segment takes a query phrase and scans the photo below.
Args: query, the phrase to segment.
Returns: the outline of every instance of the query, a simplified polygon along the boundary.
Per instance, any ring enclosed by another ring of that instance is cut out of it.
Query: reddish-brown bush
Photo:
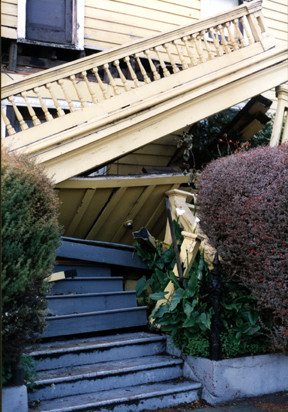
[[[198,197],[200,223],[202,228],[223,259],[223,265],[227,273],[239,276],[257,299],[260,309],[269,310],[273,315],[271,328],[274,345],[283,349],[288,350],[288,200],[288,146],[282,146],[274,148],[263,147],[216,160],[210,163],[202,173]]]

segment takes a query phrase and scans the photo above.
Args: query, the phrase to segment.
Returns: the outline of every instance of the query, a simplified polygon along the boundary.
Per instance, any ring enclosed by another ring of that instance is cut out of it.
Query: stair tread
[[[42,343],[36,348],[30,352],[30,356],[36,356],[54,354],[60,354],[70,352],[76,352],[93,348],[97,349],[108,348],[115,346],[123,346],[141,343],[156,341],[161,341],[166,340],[165,336],[158,335],[145,332],[136,332],[132,333],[128,333],[101,337],[96,337],[81,339],[76,339],[65,341],[56,341],[52,342]]]
[[[59,412],[70,412],[83,409],[109,406],[110,403],[119,404],[123,402],[130,402],[153,397],[162,396],[169,394],[178,393],[185,391],[194,391],[201,388],[201,384],[185,379],[179,381],[177,378],[176,380],[166,381],[117,389],[108,390],[80,395],[67,396],[60,399],[55,399],[47,401],[41,401],[40,406],[36,409],[33,408],[33,411],[38,412],[42,411]]]
[[[183,363],[182,359],[174,358],[169,355],[156,355],[152,356],[147,356],[138,358],[126,359],[122,361],[117,361],[103,362],[82,366],[68,367],[47,371],[39,372],[38,377],[36,381],[36,385],[47,385],[78,380],[78,379],[98,377],[102,377],[121,374],[136,371],[153,369],[161,367],[178,365]]]
[[[123,278],[123,276],[100,277],[94,276],[96,277],[78,277],[76,276],[72,278],[66,278],[62,280],[56,281],[57,283],[60,282],[82,282],[86,280],[89,281],[95,281],[93,280],[105,281],[122,280]]]
[[[123,308],[108,310],[100,311],[88,312],[78,313],[59,315],[54,315],[48,316],[45,318],[47,322],[48,321],[54,320],[67,319],[73,317],[78,318],[82,317],[89,316],[108,314],[118,313],[123,312],[123,313],[131,311],[142,311],[147,309],[146,306],[137,306],[133,307]]]
[[[114,295],[112,296],[123,295],[123,294],[126,295],[136,294],[136,291],[132,291],[134,290],[130,291],[114,291],[108,292],[110,291],[105,292],[85,293],[70,294],[48,295],[45,297],[48,299],[71,298],[94,297],[103,296],[107,296]]]

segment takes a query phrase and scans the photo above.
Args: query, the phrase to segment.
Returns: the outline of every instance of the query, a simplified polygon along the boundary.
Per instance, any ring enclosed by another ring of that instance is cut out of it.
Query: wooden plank
[[[128,9],[137,10],[136,15],[144,15],[148,12],[158,12],[159,16],[170,14],[178,17],[178,16],[185,17],[191,17],[194,10],[199,10],[199,6],[198,2],[193,3],[189,1],[189,6],[181,5],[174,3],[167,2],[154,0],[145,0],[145,2],[141,3],[137,0],[118,0],[115,2],[108,1],[117,12]],[[102,0],[96,5],[101,8],[107,8],[107,1]],[[86,6],[93,6],[93,0],[86,0]]]
[[[71,222],[65,233],[66,236],[73,236],[75,230],[78,226],[87,210],[95,194],[95,189],[90,189],[86,190],[82,200],[81,203],[77,209]]]
[[[281,13],[284,15],[288,13],[287,7],[288,8],[286,0],[278,2],[274,1],[267,1],[267,0],[263,2],[263,11],[264,13],[267,9],[268,10],[275,12]],[[284,19],[284,16],[283,17]]]
[[[80,204],[83,197],[84,189],[76,191],[75,189],[74,191],[70,190],[60,191],[56,189],[59,200],[60,208],[59,206],[60,217],[59,219],[61,224],[65,227],[68,227],[70,223],[73,218],[78,205]]]
[[[155,185],[175,184],[179,184],[188,182],[189,178],[184,174],[178,175],[173,175],[169,174],[167,175],[148,175],[139,176],[135,178],[131,179],[131,176],[110,176],[98,178],[73,178],[59,183],[56,186],[57,189],[81,189],[106,188],[129,187]]]
[[[269,28],[269,32],[271,28],[273,28],[277,30],[282,31],[287,33],[287,22],[277,21],[271,18],[267,18],[266,21],[267,27]]]
[[[145,28],[150,30],[154,30],[164,32],[176,27],[178,26],[176,22],[172,23],[168,23],[164,21],[162,22],[157,22],[157,24],[152,20],[144,19],[140,16],[134,16],[132,17],[126,14],[117,13],[117,23],[120,25],[126,26],[134,28],[141,29]],[[115,23],[115,12],[108,10],[99,9],[95,8],[86,8],[86,14],[85,18],[96,22],[94,23],[98,25],[98,21],[102,21]]]
[[[1,26],[1,37],[6,38],[7,38],[15,40],[17,39],[17,30],[14,28],[3,26]]]
[[[176,140],[174,145],[158,144],[160,143],[150,144],[145,146],[133,152],[133,154],[138,155],[138,154],[147,155],[161,155],[167,157],[169,157],[174,154],[175,150],[177,150]]]
[[[124,164],[144,165],[167,165],[167,162],[169,162],[170,156],[152,155],[146,156],[148,155],[138,154],[133,154],[135,153],[125,156],[119,160],[119,163]]]
[[[78,241],[74,239],[69,241],[64,238],[61,245],[57,250],[56,255],[63,258],[86,260],[91,262],[95,262],[109,264],[115,264],[116,261],[118,266],[125,266],[137,268],[147,269],[147,266],[141,260],[135,252],[135,248],[127,246],[121,247],[123,245],[116,245],[110,244],[108,245],[102,242],[91,241],[87,242],[80,240]]]
[[[149,186],[143,189],[141,193],[141,194],[136,201],[133,206],[129,211],[129,212],[124,219],[124,221],[128,221],[131,220],[134,225],[134,221],[139,213],[143,214],[142,213],[142,210],[144,210],[144,206],[146,206],[146,203],[150,197],[155,188],[155,186]],[[112,238],[112,242],[117,242],[121,243],[121,241],[123,237],[127,231],[127,227],[123,226],[119,226],[118,230],[117,230]]]
[[[130,175],[141,175],[142,173],[142,166],[138,165],[125,165],[119,164],[116,162],[108,166],[108,175],[115,175],[119,176]]]
[[[1,1],[1,16],[3,18],[2,16],[9,15],[17,17],[18,13],[18,9],[17,4],[12,3],[8,3],[4,1]]]
[[[6,26],[12,28],[17,28],[17,20],[16,16],[9,15],[0,16],[2,17],[2,20],[1,25]]]
[[[101,48],[99,47],[101,50],[107,48],[107,44],[109,49],[109,47],[115,47],[115,46],[129,43],[135,40],[140,40],[141,37],[135,35],[133,39],[129,34],[115,33],[107,31],[102,30],[101,32],[98,28],[92,29],[85,29],[84,38],[84,43],[88,42],[95,45],[100,43]]]
[[[117,34],[117,33],[128,36],[133,40],[137,38],[143,38],[152,36],[161,33],[161,30],[154,27],[154,29],[150,29],[146,27],[136,27],[133,25],[128,25],[120,24],[119,22],[115,22],[105,21],[97,19],[97,20],[89,18],[85,18],[85,33],[86,37],[89,37],[89,33],[105,31],[105,32]]]
[[[122,197],[125,193],[126,189],[126,187],[120,187],[114,194],[106,207],[101,215],[101,221],[99,225],[97,220],[88,233],[86,237],[86,239],[93,239],[97,238],[97,236],[102,229],[106,222],[106,221],[117,206],[118,203]]]
[[[59,197],[61,202],[59,222],[66,228],[68,228],[72,221],[79,205],[84,196],[86,190],[82,189],[76,190],[64,189],[59,191]],[[97,202],[90,202],[82,219],[79,224],[75,229],[76,237],[83,238],[83,240],[86,236],[98,215],[104,207],[109,198],[111,194],[111,189],[99,189],[100,192],[97,198]],[[72,199],[69,203],[69,198],[73,198]],[[66,231],[63,235],[67,236]],[[72,200],[76,197],[76,201]],[[67,220],[67,214],[69,218]]]
[[[127,215],[132,208],[139,197],[143,189],[139,187],[129,187],[125,192],[125,196],[123,196],[118,200],[117,205],[113,210],[113,213],[110,213],[108,220],[105,215],[104,219],[104,223],[102,217],[105,213],[105,209],[110,206],[109,202],[100,217],[99,215],[98,226],[104,224],[105,229],[99,231],[93,238],[109,242],[111,241],[116,231],[125,224]],[[132,231],[129,229],[130,233]]]
[[[158,21],[162,22],[163,21],[173,24],[175,24],[175,20],[179,26],[189,24],[191,23],[191,17],[188,17],[179,15],[175,18],[175,15],[171,13],[160,12],[156,10],[148,9],[139,4],[135,5],[108,1],[104,0],[101,0],[101,4],[97,3],[97,8],[106,10],[113,11],[118,14],[125,14],[131,16],[140,16],[144,19],[152,20],[156,22]],[[87,6],[90,4],[88,0]],[[85,14],[87,15],[87,11]]]
[[[63,271],[55,273],[54,273],[50,275],[47,279],[48,282],[53,282],[65,279],[65,272]]]

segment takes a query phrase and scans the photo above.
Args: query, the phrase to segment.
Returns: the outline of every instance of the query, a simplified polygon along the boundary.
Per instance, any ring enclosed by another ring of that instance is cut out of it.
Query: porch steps
[[[38,376],[35,383],[36,392],[29,393],[30,412],[59,411],[116,411],[141,411],[145,409],[155,409],[184,402],[191,402],[198,399],[199,384],[183,378],[183,360],[166,354],[166,337],[146,332],[147,315],[145,307],[137,307],[135,291],[123,291],[123,277],[113,275],[118,271],[122,272],[128,257],[134,250],[121,247],[121,260],[115,251],[116,245],[106,250],[109,262],[115,254],[118,258],[114,267],[111,263],[97,261],[95,251],[102,245],[80,242],[81,248],[77,247],[77,240],[70,242],[64,240],[64,248],[58,250],[61,259],[66,260],[56,267],[55,271],[64,270],[66,278],[55,282],[48,297],[47,325],[41,343],[30,349],[30,355],[34,358]],[[74,259],[79,259],[78,251],[84,252],[94,260],[79,264],[68,260],[66,246],[73,243]],[[133,255],[135,266],[133,270],[143,266]],[[98,276],[98,268],[101,272],[104,267],[111,269]],[[130,259],[130,269],[134,266]],[[82,275],[78,276],[79,267]]]
[[[144,409],[156,409],[162,407],[175,405],[184,402],[191,402],[198,399],[198,391],[202,385],[182,378],[182,360],[170,356],[165,354],[166,344],[166,337],[144,332],[135,332],[102,337],[84,338],[75,340],[47,342],[42,344],[30,354],[35,358],[38,371],[38,377],[36,383],[37,392],[29,394],[29,403],[40,401],[39,406],[30,410],[39,412],[46,411],[116,411],[140,411]]]

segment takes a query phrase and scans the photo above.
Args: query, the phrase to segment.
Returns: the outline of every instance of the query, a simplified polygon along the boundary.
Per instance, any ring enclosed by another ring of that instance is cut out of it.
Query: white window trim
[[[72,35],[72,45],[78,50],[84,50],[84,0],[73,0],[73,17],[72,26],[74,29]],[[18,0],[18,14],[17,33],[17,37],[18,41],[26,39],[26,0]],[[41,41],[38,42],[41,43]]]

